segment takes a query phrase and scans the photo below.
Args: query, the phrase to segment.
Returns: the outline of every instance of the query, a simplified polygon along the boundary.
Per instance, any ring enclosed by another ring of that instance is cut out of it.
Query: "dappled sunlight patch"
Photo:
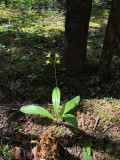
[[[99,23],[91,22],[89,24],[90,27],[95,27],[100,28],[101,26]]]

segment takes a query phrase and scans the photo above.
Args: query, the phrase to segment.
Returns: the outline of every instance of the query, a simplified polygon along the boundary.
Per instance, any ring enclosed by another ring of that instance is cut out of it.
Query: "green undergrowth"
[[[8,144],[2,144],[1,142],[0,147],[0,156],[3,157],[1,156],[6,157],[7,160],[12,160],[12,157],[10,151],[10,145]]]
[[[61,54],[63,50],[63,40],[64,22],[64,18],[63,13],[61,16],[61,11],[58,9],[54,10],[50,9],[44,9],[44,8],[39,11],[35,9],[25,8],[13,8],[11,7],[7,8],[1,7],[0,12],[0,55],[1,71],[0,69],[1,84],[9,86],[16,89],[21,88],[22,85],[26,88],[30,88],[29,93],[30,93],[30,97],[36,101],[39,99],[38,92],[41,91],[41,99],[44,99],[46,94],[46,90],[50,90],[48,88],[54,79],[53,75],[53,66],[49,63],[50,55],[54,56],[55,53]],[[32,90],[35,86],[34,95]],[[49,81],[46,77],[46,73],[49,78]],[[38,88],[38,84],[42,84],[39,86]]]
[[[91,60],[94,56],[95,60],[97,56],[97,59],[99,59],[99,56],[101,52],[103,41],[105,33],[105,28],[107,23],[108,15],[109,17],[110,6],[109,6],[105,4],[103,4],[97,3],[93,5],[92,12],[89,25],[89,31],[88,40],[88,44],[87,48],[88,50],[88,54]]]

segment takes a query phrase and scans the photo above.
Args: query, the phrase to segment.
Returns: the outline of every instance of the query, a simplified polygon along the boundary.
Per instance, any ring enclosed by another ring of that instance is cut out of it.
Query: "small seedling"
[[[78,124],[77,120],[75,116],[71,114],[67,114],[67,112],[74,108],[79,102],[80,100],[80,96],[76,96],[76,97],[69,101],[61,107],[60,104],[60,99],[61,95],[60,90],[58,87],[56,87],[53,89],[52,96],[52,101],[54,113],[54,115],[53,115],[47,111],[47,110],[40,106],[32,105],[30,105],[22,106],[20,109],[21,112],[29,114],[38,114],[46,116],[53,120],[54,122],[58,122],[60,119],[64,119],[65,120],[71,124],[76,127],[78,126]]]
[[[12,158],[10,150],[10,146],[7,144],[8,145],[4,146],[3,151],[3,156],[4,154],[7,159],[8,160],[12,160]]]
[[[83,148],[83,153],[82,154],[83,158],[80,160],[93,160],[93,159],[92,155],[91,157],[92,151],[90,146],[87,146]]]
[[[11,124],[12,130],[20,130],[18,131],[22,130],[22,126],[21,126],[17,123],[19,122],[11,121]]]
[[[92,148],[91,150],[92,143],[91,139],[85,139],[84,142],[85,147],[83,147],[83,151],[82,156],[83,158],[80,160],[93,160],[92,153]]]
[[[110,154],[111,153],[113,152],[113,148],[112,144],[110,144],[106,146],[106,150],[105,151]]]

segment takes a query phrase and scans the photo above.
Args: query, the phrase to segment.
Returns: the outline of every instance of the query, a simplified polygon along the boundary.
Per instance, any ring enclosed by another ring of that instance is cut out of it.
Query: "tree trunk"
[[[5,0],[5,6],[8,7],[8,0]]]
[[[115,53],[115,50],[117,46],[118,41],[120,34],[120,0],[113,0],[112,2],[112,6],[109,17],[104,40],[103,47],[101,54],[99,66],[99,75],[100,79],[105,80],[103,81],[107,81],[109,77],[110,71],[110,67],[114,53]]]
[[[87,48],[87,44],[88,30],[90,17],[92,4],[92,0],[67,0],[67,9],[65,25],[65,49],[64,60],[64,64],[66,67],[68,73],[73,76],[78,74],[81,72],[85,71],[87,67],[87,54],[86,56]]]

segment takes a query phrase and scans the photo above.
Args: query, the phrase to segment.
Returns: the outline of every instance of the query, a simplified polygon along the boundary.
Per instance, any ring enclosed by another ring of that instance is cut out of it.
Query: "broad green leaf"
[[[78,104],[80,100],[80,96],[76,96],[76,97],[66,103],[65,107],[64,114],[71,110],[73,108]]]
[[[93,157],[89,156],[91,157],[86,156],[88,157],[81,159],[82,160],[94,160]]]
[[[91,147],[89,146],[87,146],[86,149],[88,156],[92,155],[91,154]]]
[[[58,112],[59,107],[60,103],[60,89],[57,87],[56,86],[53,90],[52,95],[52,101],[55,114],[59,113]]]
[[[88,155],[86,151],[83,151],[82,157],[83,155],[84,159],[87,159],[88,157]]]
[[[89,156],[87,160],[94,160],[93,157],[90,156],[90,158]]]
[[[66,114],[62,116],[62,118],[73,125],[73,126],[78,127],[78,122],[75,116],[71,114]]]
[[[54,120],[53,116],[45,109],[41,107],[33,105],[25,105],[27,106],[22,106],[20,109],[21,112],[29,114],[38,114],[46,116],[52,119],[53,120]]]

